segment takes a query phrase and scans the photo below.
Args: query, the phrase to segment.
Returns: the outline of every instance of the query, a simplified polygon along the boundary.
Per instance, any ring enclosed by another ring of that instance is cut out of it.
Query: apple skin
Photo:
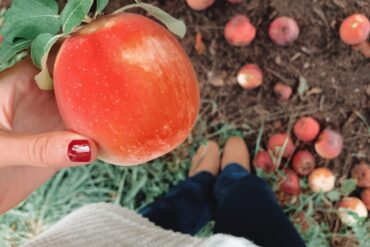
[[[278,133],[271,136],[268,142],[268,148],[277,156],[279,156],[280,152],[280,148],[281,150],[284,146],[285,141],[287,140],[287,144],[284,150],[283,151],[283,157],[287,158],[293,154],[295,150],[295,146],[292,140],[287,133]]]
[[[368,38],[370,33],[370,21],[365,15],[357,13],[358,14],[353,14],[344,19],[340,26],[339,32],[341,40],[346,44],[351,45],[358,45],[367,41]]]
[[[191,62],[179,42],[169,31],[159,24],[141,15],[126,13],[104,17],[89,24],[65,40],[58,53],[54,69],[54,84],[56,97],[62,118],[67,127],[71,130],[96,140],[99,147],[99,159],[117,165],[135,165],[147,162],[165,154],[174,149],[186,139],[195,123],[198,114],[200,97],[197,78]]]
[[[194,9],[192,10],[201,11],[207,9],[209,7],[214,4],[215,0],[186,0],[186,2],[190,8]]]

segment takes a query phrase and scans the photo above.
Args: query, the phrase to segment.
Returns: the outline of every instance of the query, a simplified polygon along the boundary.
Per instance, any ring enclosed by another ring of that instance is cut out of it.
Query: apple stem
[[[91,23],[94,19],[87,15],[84,17],[84,18],[83,22],[89,24],[87,23]]]

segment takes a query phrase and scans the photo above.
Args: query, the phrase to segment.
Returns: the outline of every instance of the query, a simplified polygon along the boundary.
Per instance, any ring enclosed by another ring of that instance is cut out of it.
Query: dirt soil
[[[338,35],[340,21],[353,12],[370,13],[370,2],[365,0],[321,0],[245,0],[243,4],[232,5],[224,1],[219,1],[206,11],[196,12],[186,6],[185,1],[161,0],[163,1],[150,1],[178,18],[184,19],[188,27],[188,32],[182,43],[190,56],[199,77],[203,102],[200,115],[207,123],[209,133],[225,124],[232,124],[245,132],[248,140],[253,148],[257,135],[257,131],[264,122],[264,131],[263,145],[267,140],[268,136],[278,131],[286,131],[294,120],[301,115],[311,115],[318,119],[323,127],[333,128],[343,133],[345,145],[341,157],[332,162],[319,161],[324,165],[332,167],[339,176],[347,176],[351,167],[360,160],[370,161],[370,86],[370,60],[341,42]],[[224,39],[223,28],[228,20],[235,14],[246,14],[257,27],[257,37],[250,46],[240,48],[229,45]],[[268,26],[272,19],[281,15],[287,15],[295,18],[299,24],[301,33],[297,42],[292,47],[282,48],[272,43],[268,36]],[[243,90],[237,85],[235,77],[237,71],[244,63],[256,63],[262,68],[265,77],[263,87],[249,92]],[[279,102],[273,91],[274,84],[279,81],[288,84],[294,88],[294,97],[287,103]],[[206,49],[201,55],[194,49],[196,32],[202,34]],[[297,92],[300,80],[306,80],[310,87],[301,98]],[[107,12],[115,9],[119,6],[131,1],[112,1]]]

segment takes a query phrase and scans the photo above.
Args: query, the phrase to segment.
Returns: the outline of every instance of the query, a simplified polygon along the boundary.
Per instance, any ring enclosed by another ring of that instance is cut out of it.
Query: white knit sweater
[[[145,218],[127,209],[112,204],[100,203],[98,204],[92,204],[81,208],[73,212],[54,225],[49,229],[38,236],[21,246],[25,247],[100,247],[104,246],[111,247],[124,247],[128,246],[141,247],[147,246],[154,247],[160,246],[167,247],[179,247],[186,246],[209,247],[229,246],[236,247],[257,247],[255,244],[245,239],[223,234],[217,234],[203,239],[163,229],[155,225]]]

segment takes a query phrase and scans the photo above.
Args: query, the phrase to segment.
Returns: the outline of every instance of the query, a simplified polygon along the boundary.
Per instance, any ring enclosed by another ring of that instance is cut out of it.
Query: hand
[[[59,113],[53,92],[40,91],[34,80],[37,71],[28,59],[19,63],[12,68],[0,73],[0,214],[15,206],[63,167],[76,166],[90,163],[96,159],[97,148],[94,142],[90,139],[66,130]]]

